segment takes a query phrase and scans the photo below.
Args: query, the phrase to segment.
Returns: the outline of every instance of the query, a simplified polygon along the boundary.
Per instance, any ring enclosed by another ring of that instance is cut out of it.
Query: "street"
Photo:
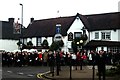
[[[3,67],[2,70],[2,78],[37,78],[37,74],[39,73],[43,74],[41,73],[48,72],[49,71],[49,67],[43,66],[26,66],[24,67]]]

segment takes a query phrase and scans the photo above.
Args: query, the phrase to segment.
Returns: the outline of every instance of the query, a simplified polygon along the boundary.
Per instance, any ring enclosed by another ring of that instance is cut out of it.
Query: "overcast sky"
[[[105,13],[114,12],[118,12],[118,3],[120,0],[0,0],[0,20],[4,21],[8,21],[8,18],[15,18],[15,20],[16,22],[18,18],[21,18],[21,6],[18,4],[22,3],[23,5],[23,9],[24,9],[23,13],[23,17],[24,21],[23,19],[24,26],[28,26],[29,22],[30,22],[30,18],[32,17],[36,20],[50,18],[52,18],[60,16],[62,17],[63,16],[73,16],[77,14],[78,13],[85,15],[88,14],[96,14]],[[57,13],[58,11],[59,9],[59,13]],[[21,22],[20,20],[19,22]]]

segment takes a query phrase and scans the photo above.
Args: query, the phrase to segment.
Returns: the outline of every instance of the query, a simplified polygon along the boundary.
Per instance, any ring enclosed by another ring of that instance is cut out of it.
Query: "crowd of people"
[[[13,66],[17,66],[15,67],[20,66],[18,67],[25,66],[48,66],[52,64],[56,65],[56,61],[59,61],[60,65],[68,65],[70,64],[70,60],[73,66],[76,65],[76,66],[81,64],[82,62],[82,65],[87,65],[85,64],[91,65],[93,64],[93,60],[96,65],[97,63],[97,54],[99,54],[99,52],[93,51],[92,51],[88,54],[86,50],[82,50],[84,51],[80,51],[76,53],[64,53],[64,51],[56,52],[49,51],[41,52],[24,52],[26,51],[22,52],[2,52],[2,66],[9,66],[7,67]],[[120,60],[120,54],[118,51],[117,53],[107,52],[104,51],[105,57],[105,63],[109,65],[113,64],[117,64],[115,63],[119,64]],[[59,56],[56,55],[59,54]]]
[[[106,64],[109,65],[113,65],[120,64],[120,53],[118,52],[114,53],[116,52],[107,52],[103,50],[101,50],[98,52],[92,50],[88,53],[86,50],[82,50],[80,51],[79,51],[75,53],[64,53],[64,51],[58,51],[54,52],[50,51],[40,52],[33,51],[35,52],[25,52],[27,51],[19,52],[14,52],[16,53],[10,52],[2,52],[2,66],[6,66],[10,67],[13,66],[17,67],[28,66],[50,66],[50,70],[52,71],[54,66],[57,66],[59,70],[60,68],[60,66],[65,66],[65,65],[69,66],[70,65],[75,68],[76,68],[77,71],[77,67],[78,65],[81,69],[82,71],[82,67],[80,66],[89,65],[93,65],[93,66],[97,65],[98,68],[99,80],[101,80],[101,76],[103,76],[103,80],[105,80],[105,75],[106,67],[105,69]]]
[[[49,51],[41,52],[29,52],[23,51],[25,52],[14,52],[16,53],[12,52],[2,52],[2,66],[9,66],[7,67],[13,66],[17,66],[15,67],[20,66],[18,67],[25,66],[47,66],[52,64],[54,64],[50,62],[54,62],[51,60],[55,60],[53,61],[55,62],[57,58],[56,59],[56,54],[55,53],[53,54],[54,53],[50,51],[48,52]],[[65,55],[64,52],[61,52],[60,55],[60,59],[59,57],[61,65],[65,65],[66,62],[67,64],[66,58],[68,57],[64,57],[68,54]],[[51,58],[51,55],[55,56],[53,57],[55,58]]]

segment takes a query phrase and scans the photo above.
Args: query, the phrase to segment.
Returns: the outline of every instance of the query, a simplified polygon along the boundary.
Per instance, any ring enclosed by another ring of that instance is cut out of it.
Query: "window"
[[[110,39],[110,32],[106,32],[106,39]]]
[[[77,38],[81,38],[82,34],[82,32],[74,32],[74,34],[75,40]]]
[[[95,39],[99,39],[99,32],[95,32]]]
[[[110,40],[111,38],[111,33],[109,32],[101,32],[101,39],[105,39]]]
[[[37,38],[37,46],[41,46],[42,39],[41,38]]]
[[[108,47],[108,52],[113,51],[111,52],[115,52],[119,51],[120,53],[120,47]]]

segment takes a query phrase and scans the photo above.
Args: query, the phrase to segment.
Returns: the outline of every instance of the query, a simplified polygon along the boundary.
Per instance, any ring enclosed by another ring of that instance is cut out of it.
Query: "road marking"
[[[42,75],[44,74],[39,73],[38,75],[37,73],[37,78],[43,78]]]
[[[7,71],[8,73],[12,73],[12,71]]]
[[[30,74],[26,75],[29,77],[33,77],[35,75]]]
[[[46,74],[50,73],[50,71],[49,71],[42,73],[38,73],[37,76],[37,78],[44,78],[42,76]]]
[[[22,75],[25,73],[20,72],[17,74]]]

